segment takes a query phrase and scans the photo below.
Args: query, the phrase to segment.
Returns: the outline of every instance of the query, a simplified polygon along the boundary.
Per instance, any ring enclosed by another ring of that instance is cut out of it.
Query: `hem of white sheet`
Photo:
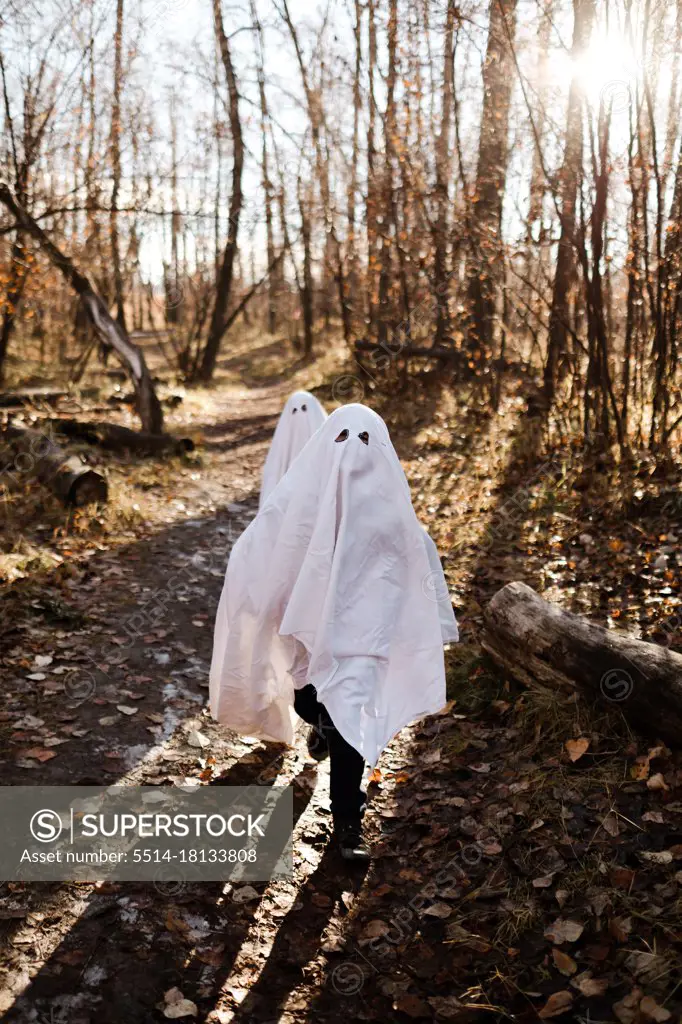
[[[434,703],[427,708],[410,715],[393,732],[373,758],[368,757],[362,750],[358,751],[371,768],[375,767],[384,751],[396,736],[404,729],[422,719],[438,712],[446,706],[448,700],[444,698]],[[327,700],[324,705],[332,720],[337,730],[350,746],[357,750],[345,730],[336,720]]]

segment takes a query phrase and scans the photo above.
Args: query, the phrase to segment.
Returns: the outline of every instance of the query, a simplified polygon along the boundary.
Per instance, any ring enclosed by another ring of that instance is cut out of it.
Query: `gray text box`
[[[179,788],[171,786],[141,787],[20,786],[0,788],[0,879],[4,881],[87,881],[103,879],[139,881],[263,881],[292,875],[293,790],[287,786],[260,786],[230,787],[217,785]]]

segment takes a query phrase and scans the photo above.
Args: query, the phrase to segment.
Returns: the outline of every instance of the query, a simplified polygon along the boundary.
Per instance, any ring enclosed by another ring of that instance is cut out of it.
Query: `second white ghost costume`
[[[363,405],[347,405],[333,412],[271,494],[231,552],[217,615],[210,680],[210,706],[214,718],[240,733],[288,743],[293,742],[293,687],[312,683],[339,733],[373,766],[394,734],[412,721],[441,709],[445,702],[443,643],[458,640],[457,626],[435,546],[415,516],[407,481],[382,419]],[[303,648],[307,672],[301,673]]]
[[[279,482],[295,459],[311,437],[328,416],[316,397],[307,391],[297,391],[289,397],[279,418],[263,470],[260,497],[260,507]]]

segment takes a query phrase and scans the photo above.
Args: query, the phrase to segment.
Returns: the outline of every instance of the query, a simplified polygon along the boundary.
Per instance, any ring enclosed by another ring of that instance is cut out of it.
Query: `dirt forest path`
[[[648,997],[660,1011],[675,992],[674,965],[679,956],[676,892],[663,857],[643,862],[640,852],[672,849],[680,819],[669,809],[677,768],[670,767],[668,792],[647,787],[648,769],[668,771],[665,752],[630,745],[629,758],[650,758],[638,781],[623,770],[622,731],[589,718],[575,701],[533,699],[485,666],[475,641],[482,604],[499,584],[516,577],[551,590],[546,549],[512,516],[486,536],[522,482],[512,456],[532,454],[533,439],[517,426],[518,398],[510,396],[496,420],[481,419],[463,404],[443,409],[412,402],[408,419],[397,417],[395,435],[420,513],[447,557],[448,575],[463,622],[463,643],[448,654],[450,703],[444,712],[402,733],[385,754],[371,784],[368,826],[375,857],[366,874],[345,865],[329,845],[326,767],[313,764],[300,743],[292,751],[239,738],[212,724],[205,709],[213,623],[229,546],[255,513],[261,464],[285,395],[306,380],[275,380],[268,384],[226,386],[215,393],[208,413],[197,398],[185,415],[201,424],[202,459],[177,463],[163,481],[151,468],[136,477],[129,529],[118,544],[94,544],[47,576],[39,593],[26,590],[15,619],[16,637],[3,656],[3,677],[10,680],[0,713],[4,784],[183,784],[292,784],[294,788],[294,879],[260,885],[6,884],[0,893],[0,1014],[12,1024],[144,1024],[166,1020],[164,993],[176,987],[191,1005],[187,1019],[210,1022],[270,1022],[535,1020],[544,1006],[588,1020],[626,1020],[612,1006]],[[586,732],[593,752],[575,766],[564,753],[564,741]],[[545,486],[536,469],[531,488]]]
[[[201,711],[211,650],[213,620],[230,545],[256,511],[262,453],[278,416],[281,389],[274,387],[248,397],[250,416],[241,411],[237,396],[227,393],[214,411],[216,422],[205,425],[205,445],[212,455],[203,469],[185,468],[175,481],[150,485],[151,499],[144,513],[154,516],[131,540],[91,552],[87,562],[70,571],[75,575],[66,585],[70,619],[83,618],[83,627],[35,631],[45,645],[44,651],[36,648],[23,687],[17,678],[15,692],[19,704],[33,700],[43,684],[42,707],[45,712],[56,711],[69,737],[68,758],[57,756],[41,762],[40,777],[54,784],[124,777],[130,781],[149,771],[157,747],[165,742],[193,703]],[[7,763],[3,767],[9,785],[28,781],[25,759]],[[33,735],[30,724],[21,739],[29,743]],[[23,666],[26,652],[18,650],[16,661]],[[116,711],[127,704],[129,713]]]
[[[211,421],[201,425],[207,465],[200,469],[183,470],[172,489],[151,483],[152,499],[144,510],[154,518],[131,541],[87,553],[90,557],[72,567],[66,582],[54,573],[43,590],[49,604],[68,605],[68,622],[42,629],[40,605],[30,612],[32,625],[15,623],[28,644],[16,647],[3,660],[3,675],[12,674],[0,721],[9,732],[1,766],[5,785],[29,784],[39,774],[41,784],[167,784],[195,777],[206,767],[207,747],[224,782],[262,782],[278,775],[274,763],[267,771],[252,748],[262,747],[215,730],[204,712],[214,617],[230,545],[256,513],[262,459],[289,387],[284,383],[256,389],[226,389],[212,405]],[[158,1019],[153,1007],[173,970],[181,974],[182,958],[162,949],[154,966],[131,947],[127,929],[112,933],[115,886],[105,886],[102,896],[92,886],[10,885],[3,887],[4,956],[0,970],[0,1008],[16,1020],[137,1020]],[[170,904],[164,888],[142,898],[142,905],[157,908],[165,935]],[[127,913],[130,933],[140,933],[137,910]],[[197,917],[198,931],[211,936],[215,925]],[[291,755],[287,768],[295,771],[297,755]]]

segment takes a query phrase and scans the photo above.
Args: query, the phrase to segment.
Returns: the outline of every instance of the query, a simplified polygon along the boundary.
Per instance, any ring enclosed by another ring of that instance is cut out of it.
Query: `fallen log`
[[[56,404],[62,399],[69,396],[69,392],[65,390],[54,390],[43,388],[23,388],[15,391],[0,394],[0,408],[22,408],[26,406],[43,403],[51,405]]]
[[[126,450],[142,454],[153,454],[169,452],[178,454],[194,450],[194,442],[189,438],[178,438],[168,435],[160,435],[134,431],[126,427],[101,421],[93,422],[84,422],[73,419],[54,418],[48,421],[55,430],[67,437],[96,445],[108,450],[119,451]]]
[[[457,350],[440,346],[426,347],[386,343],[382,345],[364,340],[355,341],[355,350],[361,352],[370,352],[378,354],[382,359],[409,358],[415,357],[422,358],[432,358],[442,360],[456,360],[462,358],[462,354]]]
[[[551,689],[582,689],[603,704],[620,709],[634,726],[676,745],[682,744],[682,656],[666,649],[605,628],[547,602],[522,582],[512,582],[496,593],[485,612],[485,629],[482,645],[498,664],[526,685],[540,684]]]
[[[102,345],[114,351],[131,378],[135,389],[137,409],[142,425],[147,432],[163,433],[163,411],[155,390],[142,350],[132,343],[123,328],[111,316],[106,305],[89,280],[75,265],[73,261],[55,245],[35,220],[14,197],[5,182],[0,182],[0,201],[14,216],[19,227],[36,240],[52,263],[62,274],[81,299],[82,305]]]
[[[108,497],[108,486],[105,476],[84,463],[78,456],[70,455],[57,445],[48,433],[9,424],[0,437],[4,451],[0,456],[3,474],[11,481],[26,476],[35,477],[43,484],[51,489],[64,503],[78,507],[97,502],[106,502]]]

